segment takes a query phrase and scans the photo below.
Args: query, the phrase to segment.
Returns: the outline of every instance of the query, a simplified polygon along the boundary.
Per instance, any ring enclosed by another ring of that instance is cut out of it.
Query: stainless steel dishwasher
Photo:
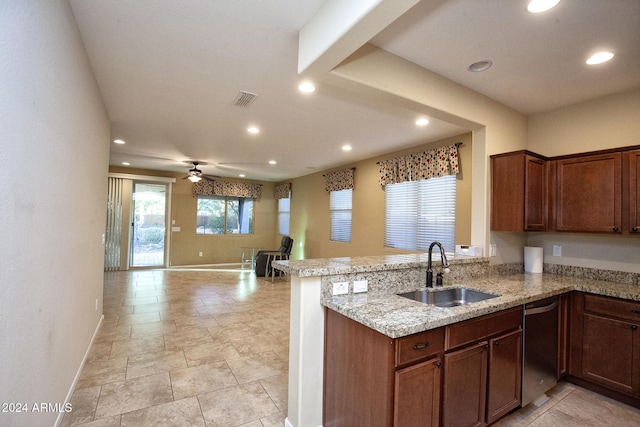
[[[545,393],[557,384],[558,342],[558,296],[533,302],[525,305],[524,314],[524,333],[523,365],[522,408],[533,401],[538,406],[548,399]]]

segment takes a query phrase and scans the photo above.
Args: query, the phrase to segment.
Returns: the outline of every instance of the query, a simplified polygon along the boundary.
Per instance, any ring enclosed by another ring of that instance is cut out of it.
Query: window
[[[290,227],[290,198],[282,198],[278,200],[278,229],[280,235],[289,235]]]
[[[333,191],[330,192],[330,218],[331,222],[330,241],[351,242],[352,210],[352,189],[345,189],[347,190]]]
[[[249,198],[217,196],[205,196],[199,195],[197,202],[197,215],[196,234],[252,234],[253,230],[253,199]]]
[[[447,252],[453,252],[455,243],[455,222],[456,178],[455,174],[431,179],[385,185],[385,247],[412,250],[427,250],[431,242],[438,241],[442,244]]]

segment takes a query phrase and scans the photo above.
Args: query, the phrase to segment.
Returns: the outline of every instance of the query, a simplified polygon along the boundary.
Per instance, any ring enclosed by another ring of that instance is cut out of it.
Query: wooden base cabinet
[[[325,314],[325,357],[323,407],[323,427],[351,427],[355,426],[380,427],[440,427],[440,397],[444,327],[396,339],[392,339],[327,308]]]
[[[411,427],[439,427],[440,413],[441,359],[436,358],[397,371],[395,375],[394,414],[394,426]]]
[[[582,343],[582,378],[635,397],[640,397],[640,334],[637,329],[640,324],[640,303],[595,295],[584,294],[584,305]]]
[[[445,344],[442,425],[448,427],[484,426],[492,423],[520,405],[522,362],[522,308],[512,309],[445,327]]]
[[[640,374],[639,358],[640,354],[640,337],[637,332],[637,325],[627,322],[593,315],[585,313],[584,317],[583,354],[583,378],[630,395],[638,395]]]
[[[488,363],[490,367],[488,387],[486,423],[490,424],[520,405],[521,394],[522,354],[522,330],[515,331],[489,340],[489,359]]]
[[[443,391],[443,426],[483,426],[485,418],[486,389],[487,379],[488,342],[484,341],[445,355],[444,370],[445,381]]]

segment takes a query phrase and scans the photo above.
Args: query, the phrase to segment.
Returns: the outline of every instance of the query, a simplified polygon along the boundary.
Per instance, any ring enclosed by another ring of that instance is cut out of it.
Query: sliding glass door
[[[132,215],[130,262],[130,267],[159,267],[165,265],[166,208],[166,201],[167,185],[133,182]]]

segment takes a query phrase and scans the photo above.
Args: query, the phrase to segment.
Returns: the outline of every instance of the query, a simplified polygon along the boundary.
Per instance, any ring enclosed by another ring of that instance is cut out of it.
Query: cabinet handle
[[[439,360],[437,363],[436,361],[436,366],[437,368],[441,368],[442,364]]]
[[[429,342],[425,342],[423,343],[419,343],[414,345],[413,348],[415,350],[420,350],[428,347],[430,343]]]
[[[618,232],[619,230],[619,228],[618,227],[614,227],[611,229],[615,232]]]
[[[637,325],[632,325],[631,328],[633,330],[637,330]]]
[[[631,231],[631,232],[636,233],[634,232],[638,232],[638,227],[636,226],[632,228]]]
[[[640,310],[636,310],[634,309],[630,311],[632,312],[630,313],[636,314],[640,314]]]
[[[494,346],[497,346],[501,344],[500,341],[494,341]]]

